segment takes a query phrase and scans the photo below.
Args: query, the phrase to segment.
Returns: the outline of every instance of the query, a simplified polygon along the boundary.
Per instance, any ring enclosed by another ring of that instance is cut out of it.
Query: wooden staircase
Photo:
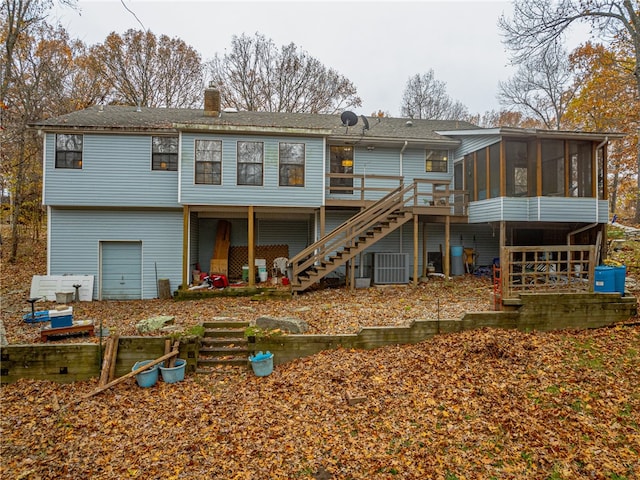
[[[305,249],[289,261],[292,267],[292,292],[302,292],[374,244],[413,218],[410,206],[414,204],[416,193],[414,183],[406,187],[402,185],[379,200],[364,209],[333,231]]]
[[[247,340],[244,336],[244,332],[249,323],[225,317],[202,323],[205,329],[205,333],[201,340],[197,365],[197,373],[206,373],[215,368],[224,366],[247,367],[249,353]]]

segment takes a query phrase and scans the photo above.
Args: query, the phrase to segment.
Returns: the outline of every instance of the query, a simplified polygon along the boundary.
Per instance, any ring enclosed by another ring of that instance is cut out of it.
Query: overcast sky
[[[128,29],[142,29],[141,24],[156,35],[164,34],[180,38],[197,50],[205,61],[229,49],[233,35],[262,33],[279,46],[293,42],[325,65],[334,69],[354,83],[364,105],[355,113],[367,115],[380,109],[394,116],[399,116],[403,90],[409,77],[433,69],[437,79],[445,82],[450,96],[466,105],[472,114],[500,108],[496,96],[499,83],[513,74],[496,25],[500,14],[511,14],[511,3],[507,1],[439,1],[427,0],[404,2],[352,1],[293,1],[283,2],[261,1],[164,1],[122,0],[135,16],[124,7],[120,0],[79,0],[79,11],[59,7],[54,10],[51,20],[60,22],[73,38],[79,38],[89,45],[102,42],[110,32],[124,33]]]

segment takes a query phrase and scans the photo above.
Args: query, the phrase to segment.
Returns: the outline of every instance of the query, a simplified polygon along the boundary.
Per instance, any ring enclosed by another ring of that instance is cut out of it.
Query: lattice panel
[[[228,275],[230,279],[242,279],[242,267],[248,264],[248,246],[232,246],[229,250],[229,256]],[[289,258],[289,250],[288,245],[261,245],[255,247],[255,259],[266,259],[267,272],[271,275],[274,259],[280,257],[285,257]]]

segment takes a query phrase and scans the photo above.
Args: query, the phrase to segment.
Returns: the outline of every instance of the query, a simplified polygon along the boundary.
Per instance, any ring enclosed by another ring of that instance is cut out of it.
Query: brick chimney
[[[204,95],[204,112],[205,116],[218,116],[220,112],[220,91],[216,88],[211,86],[205,90]]]

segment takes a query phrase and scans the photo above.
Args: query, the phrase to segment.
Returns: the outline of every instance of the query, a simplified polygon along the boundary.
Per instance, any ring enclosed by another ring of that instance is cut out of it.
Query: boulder
[[[157,316],[142,320],[136,324],[136,328],[139,333],[147,333],[157,331],[166,326],[167,325],[172,325],[174,322],[174,316]]]
[[[307,322],[303,320],[290,317],[269,317],[265,316],[256,319],[256,326],[264,330],[272,330],[279,329],[286,332],[299,334],[307,332],[309,328]]]

